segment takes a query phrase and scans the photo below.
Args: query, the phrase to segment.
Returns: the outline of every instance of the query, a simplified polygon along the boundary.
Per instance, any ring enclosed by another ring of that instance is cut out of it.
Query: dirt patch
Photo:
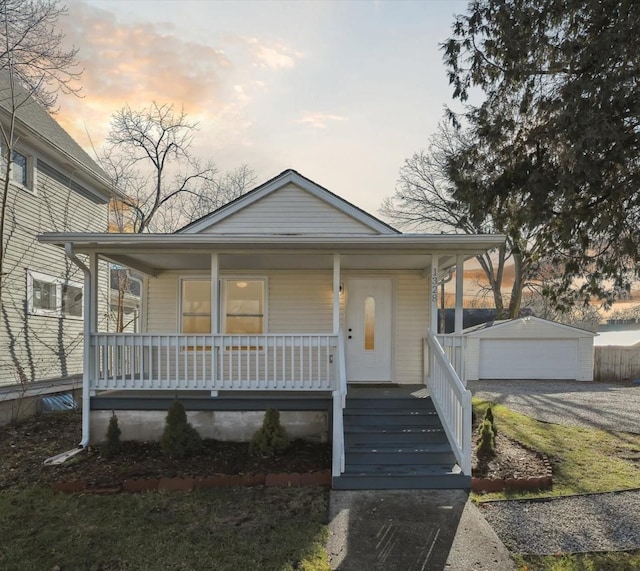
[[[0,489],[12,486],[39,483],[49,483],[60,480],[83,480],[93,486],[108,486],[133,478],[203,477],[215,474],[248,474],[257,473],[312,472],[329,469],[331,465],[331,445],[327,443],[315,443],[298,440],[293,441],[286,452],[274,458],[266,458],[250,454],[248,443],[225,442],[213,440],[204,440],[202,453],[192,458],[177,460],[165,457],[157,442],[123,442],[123,451],[116,458],[108,460],[100,456],[98,447],[92,447],[60,466],[43,466],[44,459],[76,447],[81,435],[81,414],[77,411],[31,417],[17,427],[9,426],[0,427]]]
[[[478,437],[476,429],[473,436],[472,475],[479,478],[502,479],[523,479],[540,477],[546,475],[547,467],[542,456],[538,453],[523,446],[519,443],[499,433],[496,437],[496,455],[487,459],[478,459],[476,451]]]

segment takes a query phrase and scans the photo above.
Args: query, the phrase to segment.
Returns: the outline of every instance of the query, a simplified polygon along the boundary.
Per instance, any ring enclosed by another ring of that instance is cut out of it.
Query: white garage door
[[[577,363],[578,345],[577,340],[502,340],[481,339],[480,344],[480,379],[577,379]]]

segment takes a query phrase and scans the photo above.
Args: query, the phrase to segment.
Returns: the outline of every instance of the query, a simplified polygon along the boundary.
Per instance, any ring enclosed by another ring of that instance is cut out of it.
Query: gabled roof
[[[293,184],[333,207],[344,214],[359,222],[378,234],[400,234],[399,231],[377,218],[309,179],[292,169],[287,169],[278,175],[245,194],[218,209],[178,230],[176,233],[198,233],[226,219],[263,198],[290,184]]]
[[[114,195],[111,182],[108,176],[104,171],[57,122],[47,111],[24,91],[16,81],[14,88],[20,101],[24,101],[17,110],[16,115],[18,129],[24,132],[42,147],[54,158],[59,162],[65,163],[73,169],[79,168],[88,176],[99,191],[106,196]],[[11,113],[11,105],[10,76],[7,71],[0,71],[0,112],[5,116]]]
[[[533,316],[527,316],[514,319],[500,320],[483,324],[465,329],[462,333],[471,335],[478,334],[489,329],[494,330],[499,328],[503,328],[511,326],[520,322],[536,322],[567,331],[571,331],[577,334],[578,333],[595,337],[597,333],[578,327],[565,324],[537,317]]]

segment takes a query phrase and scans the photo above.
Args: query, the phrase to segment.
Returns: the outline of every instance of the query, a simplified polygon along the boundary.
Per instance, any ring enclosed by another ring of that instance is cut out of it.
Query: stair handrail
[[[433,332],[429,330],[425,339],[425,350],[429,356],[429,372],[426,379],[431,397],[457,461],[464,475],[471,475],[471,431],[472,411],[471,392],[467,390],[447,357],[446,353]]]
[[[332,477],[338,477],[344,472],[345,468],[344,416],[343,413],[346,403],[347,390],[346,369],[346,363],[343,332],[341,329],[338,334],[338,359],[337,368],[336,387],[332,394],[333,398],[333,406],[332,465]]]

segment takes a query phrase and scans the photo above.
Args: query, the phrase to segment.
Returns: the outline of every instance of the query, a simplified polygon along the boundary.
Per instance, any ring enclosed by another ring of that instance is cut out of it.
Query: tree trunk
[[[521,252],[513,251],[514,265],[514,281],[512,287],[509,305],[508,317],[512,319],[519,317],[522,298],[523,286],[524,282],[523,277],[523,270],[522,257],[520,253]]]

